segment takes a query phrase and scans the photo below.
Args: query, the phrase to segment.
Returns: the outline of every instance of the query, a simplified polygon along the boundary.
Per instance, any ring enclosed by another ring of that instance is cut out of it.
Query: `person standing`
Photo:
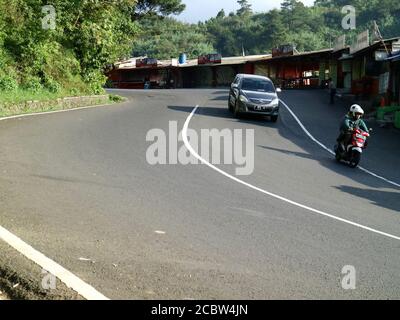
[[[328,89],[329,87],[330,100],[330,104],[334,104],[334,101],[336,93],[337,92],[335,84],[332,79],[333,78],[329,78]]]

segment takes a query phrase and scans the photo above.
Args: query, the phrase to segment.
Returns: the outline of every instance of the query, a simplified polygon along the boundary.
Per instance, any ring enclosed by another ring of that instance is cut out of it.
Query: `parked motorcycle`
[[[343,161],[341,160],[348,162],[351,168],[356,168],[361,160],[361,156],[363,151],[367,146],[367,140],[370,136],[370,134],[358,128],[355,128],[350,131],[351,133],[351,138],[346,146],[341,143],[336,144],[334,148],[335,153],[335,157],[338,162]]]

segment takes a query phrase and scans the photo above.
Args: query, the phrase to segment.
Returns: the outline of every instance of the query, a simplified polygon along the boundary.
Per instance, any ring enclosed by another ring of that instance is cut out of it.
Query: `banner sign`
[[[346,35],[342,35],[334,40],[334,43],[333,48],[334,52],[341,50],[346,48]]]
[[[366,30],[358,35],[356,41],[351,45],[350,50],[350,54],[352,54],[363,49],[368,47],[370,45],[369,30]]]

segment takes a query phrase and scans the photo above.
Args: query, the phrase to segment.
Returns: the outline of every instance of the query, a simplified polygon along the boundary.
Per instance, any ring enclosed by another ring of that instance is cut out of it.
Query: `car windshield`
[[[243,79],[242,86],[242,90],[252,91],[269,92],[275,92],[274,87],[271,81],[266,80],[262,79]]]

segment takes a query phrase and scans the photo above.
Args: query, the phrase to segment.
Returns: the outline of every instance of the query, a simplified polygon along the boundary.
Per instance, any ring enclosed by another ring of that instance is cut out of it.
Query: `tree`
[[[189,58],[197,58],[198,55],[209,53],[214,51],[213,46],[207,38],[201,25],[195,25],[183,23],[169,17],[161,19],[154,17],[146,17],[141,20],[141,32],[139,36],[134,42],[132,54],[135,56],[143,56],[145,55],[160,59],[164,59],[177,58],[180,53],[186,53]]]
[[[270,47],[273,48],[286,43],[287,37],[287,36],[280,12],[276,10],[273,10],[269,12],[270,29],[269,34],[269,39]]]
[[[252,7],[247,0],[237,0],[237,2],[240,6],[240,8],[237,12],[237,15],[248,15],[252,13]]]
[[[137,26],[131,19],[131,12],[136,0],[102,1],[69,1],[57,0],[49,1],[56,9],[57,15],[56,26],[54,30],[43,28],[41,22],[44,15],[41,11],[42,6],[48,1],[36,0],[25,1],[15,0],[6,1],[0,1],[1,20],[0,25],[0,55],[7,58],[7,73],[15,78],[21,86],[37,89],[41,87],[46,87],[52,90],[57,90],[60,86],[86,90],[90,92],[101,92],[105,79],[103,73],[106,67],[127,54],[130,50],[137,31]]]
[[[224,9],[221,9],[218,13],[216,17],[219,18],[224,18],[225,17],[225,13]]]
[[[138,0],[134,12],[134,19],[139,19],[145,16],[154,15],[167,16],[173,14],[177,15],[183,12],[186,6],[185,4],[181,3],[181,0]]]

